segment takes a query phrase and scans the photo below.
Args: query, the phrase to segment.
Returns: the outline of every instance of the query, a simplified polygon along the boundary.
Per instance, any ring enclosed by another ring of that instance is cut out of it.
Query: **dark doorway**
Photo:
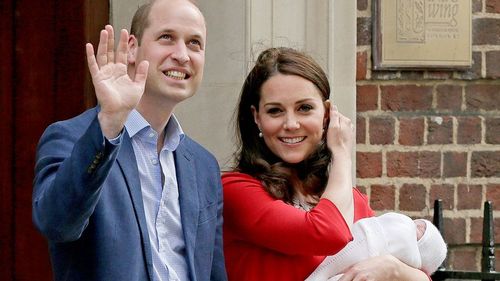
[[[36,281],[51,280],[52,276],[46,242],[34,228],[31,219],[31,198],[35,150],[39,137],[47,125],[55,121],[71,117],[94,105],[95,99],[86,64],[84,44],[88,42],[97,43],[99,31],[109,20],[109,0],[80,0],[62,1],[50,0],[42,1],[28,0],[24,1],[2,0],[0,4],[0,24],[1,28],[0,51],[2,55],[0,71],[0,237],[0,280]]]

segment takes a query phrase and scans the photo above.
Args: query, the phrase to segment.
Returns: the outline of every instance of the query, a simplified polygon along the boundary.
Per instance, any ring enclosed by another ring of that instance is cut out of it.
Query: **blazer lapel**
[[[151,249],[146,221],[139,175],[136,159],[130,138],[126,130],[122,139],[122,144],[120,148],[120,152],[117,158],[117,162],[123,173],[132,202],[141,234],[141,241],[146,259],[147,269],[151,280],[153,280],[153,269]]]
[[[177,179],[178,183],[181,219],[184,235],[187,255],[186,258],[191,274],[191,279],[195,280],[194,258],[195,246],[199,213],[199,205],[195,166],[193,156],[183,143],[182,141],[174,153]]]

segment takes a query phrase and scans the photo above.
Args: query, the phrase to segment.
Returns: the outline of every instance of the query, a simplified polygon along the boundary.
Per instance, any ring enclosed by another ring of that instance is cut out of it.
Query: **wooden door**
[[[0,5],[0,25],[2,29],[0,41],[1,66],[0,71],[0,219],[0,280],[51,280],[52,276],[46,240],[34,229],[31,218],[31,198],[35,151],[38,140],[45,127],[55,121],[71,117],[94,105],[95,99],[86,64],[84,44],[88,42],[97,43],[99,31],[109,20],[109,0],[75,0],[67,1],[47,0],[43,1],[29,0],[1,0]]]

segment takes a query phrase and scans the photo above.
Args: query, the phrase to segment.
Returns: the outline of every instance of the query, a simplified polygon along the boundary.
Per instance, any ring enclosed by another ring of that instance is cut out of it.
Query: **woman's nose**
[[[295,116],[287,116],[284,123],[284,129],[289,130],[294,130],[300,128],[300,124],[298,120]]]

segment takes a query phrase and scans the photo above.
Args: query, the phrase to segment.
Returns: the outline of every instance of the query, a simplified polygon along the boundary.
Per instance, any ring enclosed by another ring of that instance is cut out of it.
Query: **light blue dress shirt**
[[[152,253],[155,281],[183,281],[190,280],[185,255],[185,242],[182,227],[179,200],[179,195],[173,151],[177,148],[184,134],[176,118],[172,115],[165,129],[165,137],[163,147],[158,155],[157,150],[158,133],[152,129],[150,125],[137,110],[133,110],[126,121],[125,126],[131,138],[138,166],[145,213]]]

